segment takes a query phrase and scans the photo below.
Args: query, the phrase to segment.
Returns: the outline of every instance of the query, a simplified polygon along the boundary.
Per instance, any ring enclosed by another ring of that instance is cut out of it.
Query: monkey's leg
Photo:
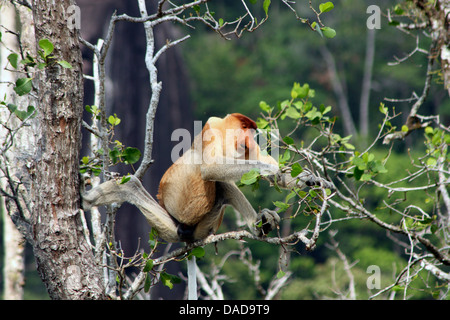
[[[234,207],[244,218],[251,231],[256,235],[259,236],[267,235],[270,231],[276,228],[280,220],[278,214],[274,211],[267,209],[262,210],[258,215],[250,203],[244,195],[234,183],[220,182],[224,191],[224,195],[227,203]]]
[[[145,216],[149,224],[157,230],[160,237],[166,241],[171,242],[178,242],[179,238],[177,232],[177,227],[174,221],[171,217],[144,188],[138,178],[132,176],[128,182],[121,184],[115,180],[111,180],[101,184],[89,191],[82,193],[83,204],[83,208],[87,210],[94,206],[106,205],[115,203],[120,204],[124,202],[128,202],[136,206]]]

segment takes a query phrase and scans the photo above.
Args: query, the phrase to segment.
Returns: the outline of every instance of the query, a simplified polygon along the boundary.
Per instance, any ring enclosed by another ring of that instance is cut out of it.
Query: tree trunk
[[[368,139],[369,129],[369,108],[370,96],[372,80],[372,72],[374,60],[375,48],[375,29],[368,29],[367,33],[366,46],[366,53],[364,67],[364,72],[363,76],[361,93],[360,104],[360,117],[359,121],[360,125],[360,134],[364,139]]]
[[[3,271],[4,281],[3,289],[4,287],[3,300],[23,300],[23,287],[25,282],[24,275],[24,258],[25,240],[12,222],[7,213],[3,198],[0,197],[0,213],[3,219],[3,225],[4,257],[4,267]]]
[[[3,299],[8,300],[22,300],[24,292],[23,288],[25,281],[25,239],[10,218],[10,214],[15,215],[18,210],[13,201],[6,197],[2,197],[0,192],[0,215],[3,222],[3,228],[2,232],[4,253],[3,260]],[[9,180],[3,177],[5,171],[3,165],[7,162],[10,166],[9,171],[11,176],[16,177],[23,177],[20,171],[24,164],[18,163],[25,158],[19,147],[14,144],[10,147],[2,150],[2,159],[0,159],[0,190],[8,190]],[[11,51],[18,52],[19,48],[16,36],[12,33],[4,33],[2,36],[2,46],[0,46],[0,78],[2,82],[6,82],[14,83],[17,79],[17,74],[11,72],[4,67],[8,65],[7,58]],[[2,3],[0,10],[0,24],[5,28],[14,32],[18,32],[18,27],[21,23],[23,19],[31,20],[31,15],[28,10],[23,10],[16,8],[11,3]],[[4,109],[0,111],[0,144],[4,149],[7,144],[8,136],[8,132],[2,125],[7,123],[12,127],[16,127],[20,124],[18,119],[14,117],[10,117],[10,112]],[[5,99],[17,105],[33,105],[32,99],[25,97],[18,97],[14,92],[12,86],[2,85],[0,88],[0,99]],[[14,134],[14,141],[25,141],[28,146],[33,139],[32,129],[28,127],[20,130]],[[20,31],[23,48],[28,46],[29,35],[28,28],[23,27]],[[8,160],[2,163],[3,158]]]
[[[329,72],[331,76],[331,84],[337,99],[337,104],[342,117],[343,127],[346,135],[351,135],[355,136],[357,132],[350,107],[348,103],[347,95],[344,90],[342,82],[339,78],[338,73],[333,55],[326,46],[322,46],[320,49],[322,55],[326,63]]]
[[[32,185],[32,198],[31,237],[38,271],[47,288],[49,294],[52,299],[105,299],[100,270],[94,263],[93,253],[84,235],[81,220],[79,185],[79,152],[81,144],[81,136],[80,131],[83,107],[82,59],[78,39],[78,30],[69,28],[66,22],[65,10],[75,2],[69,0],[55,1],[33,0],[33,13],[36,42],[42,39],[47,39],[54,44],[53,56],[58,60],[65,60],[73,66],[68,70],[55,63],[51,63],[37,76],[38,100],[37,114],[39,125],[39,133],[34,174]]]

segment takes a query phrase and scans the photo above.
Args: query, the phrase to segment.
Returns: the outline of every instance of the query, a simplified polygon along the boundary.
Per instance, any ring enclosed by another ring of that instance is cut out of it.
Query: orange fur
[[[217,188],[216,181],[206,181],[202,179],[200,168],[202,164],[185,161],[201,149],[196,149],[198,143],[202,142],[202,158],[203,162],[222,158],[227,156],[226,151],[230,152],[234,156],[242,154],[245,159],[249,159],[251,153],[256,155],[256,159],[260,158],[259,147],[254,140],[252,133],[257,127],[255,122],[242,114],[234,113],[223,118],[211,117],[203,128],[201,134],[195,138],[191,148],[167,170],[161,180],[157,197],[162,207],[179,222],[191,226],[197,226],[196,238],[206,237],[209,232],[217,230],[222,220],[224,211],[221,207],[218,213],[210,214],[217,200]],[[235,134],[227,136],[227,129],[239,130]],[[226,141],[231,137],[233,141]],[[233,148],[228,150],[225,148]]]
[[[211,210],[214,204],[216,190],[214,181],[204,181],[201,177],[199,166],[194,166],[192,171],[190,165],[174,163],[165,173],[161,180],[157,197],[162,207],[166,209],[178,222],[190,225],[195,225],[202,219],[205,214]]]

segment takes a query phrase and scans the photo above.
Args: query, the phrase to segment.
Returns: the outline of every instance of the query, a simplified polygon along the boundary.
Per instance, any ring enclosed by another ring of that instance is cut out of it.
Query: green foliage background
[[[333,106],[333,116],[340,117],[335,96],[330,85],[330,80],[320,48],[326,46],[334,56],[340,77],[343,81],[354,121],[358,124],[360,97],[365,55],[367,30],[366,25],[368,1],[334,1],[335,7],[324,19],[338,32],[334,39],[322,38],[294,19],[293,14],[275,2],[271,3],[271,14],[269,20],[261,29],[238,40],[226,41],[203,29],[197,29],[190,41],[183,44],[183,51],[192,80],[191,89],[197,118],[206,121],[209,116],[221,116],[233,112],[240,112],[256,119],[260,112],[259,103],[262,99],[271,105],[289,98],[293,82],[308,83],[316,92],[315,101]],[[405,63],[389,67],[388,62],[395,62],[394,57],[402,57],[413,50],[416,44],[413,38],[400,32],[383,20],[381,29],[376,31],[376,44],[370,105],[370,139],[353,137],[350,143],[362,147],[374,138],[383,117],[377,108],[384,98],[409,98],[412,92],[422,92],[426,68],[426,55],[415,55]],[[385,231],[369,222],[360,220],[345,220],[334,224],[331,228],[339,230],[336,236],[340,249],[354,265],[351,270],[355,276],[357,299],[365,299],[375,292],[367,289],[366,281],[371,274],[366,272],[368,266],[375,264],[381,268],[381,288],[393,283],[396,275],[407,263],[403,250],[387,237]],[[337,298],[333,290],[346,290],[349,281],[343,270],[343,265],[334,252],[324,245],[329,242],[328,233],[324,232],[320,236],[316,249],[312,252],[306,252],[299,245],[297,253],[291,253],[290,269],[294,274],[277,298],[286,299]],[[228,278],[224,285],[225,297],[233,299],[257,299],[262,297],[246,267],[238,257],[228,259],[222,271]],[[406,150],[414,144],[415,152],[424,151],[423,132],[415,132],[403,143],[397,143],[387,164],[388,175],[381,175],[379,181],[394,181],[406,175],[411,160]],[[266,289],[270,280],[278,271],[279,249],[266,244],[249,242],[248,246],[252,249],[254,261],[261,261],[261,286]],[[387,196],[386,192],[375,187],[365,187],[362,191],[366,207],[387,222],[398,221],[398,217],[383,206],[382,202]],[[427,102],[421,109],[422,114],[440,114],[443,119],[450,117],[450,102],[442,92],[442,85],[434,83]],[[255,192],[243,189],[251,202],[261,207],[273,208],[273,201],[283,200],[285,195],[263,188]],[[417,279],[408,292],[414,299],[430,299],[438,284],[431,280]],[[307,144],[314,136],[314,132],[299,128],[294,138]],[[427,197],[424,193],[417,192],[408,196],[408,204],[418,203],[422,206]],[[407,103],[387,103],[388,107],[407,115],[411,105]],[[236,244],[230,241],[218,245],[219,256],[236,249]],[[210,260],[216,260],[213,249],[209,248],[205,257],[199,264],[207,271]],[[292,228],[302,228],[311,220],[307,217],[298,215]],[[221,1],[217,13],[226,10],[228,15],[238,9]],[[233,229],[231,209],[226,216],[222,231]],[[378,145],[374,151],[378,160],[387,155],[389,149]],[[377,1],[383,12],[394,5],[393,1]],[[333,131],[344,136],[342,123],[339,119]],[[306,0],[298,12],[308,15],[308,5]],[[342,212],[332,211],[333,219],[345,216]],[[399,117],[394,125],[403,125],[405,118]],[[425,38],[419,46],[427,48],[428,44]],[[387,298],[393,291],[389,292],[379,298]],[[280,132],[290,129],[281,127]]]

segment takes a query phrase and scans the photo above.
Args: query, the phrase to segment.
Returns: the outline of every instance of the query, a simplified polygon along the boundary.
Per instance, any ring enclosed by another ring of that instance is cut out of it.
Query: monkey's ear
[[[234,114],[229,115],[234,117],[241,122],[241,127],[244,129],[252,129],[256,130],[257,128],[256,122],[246,116],[239,113],[232,113]]]

